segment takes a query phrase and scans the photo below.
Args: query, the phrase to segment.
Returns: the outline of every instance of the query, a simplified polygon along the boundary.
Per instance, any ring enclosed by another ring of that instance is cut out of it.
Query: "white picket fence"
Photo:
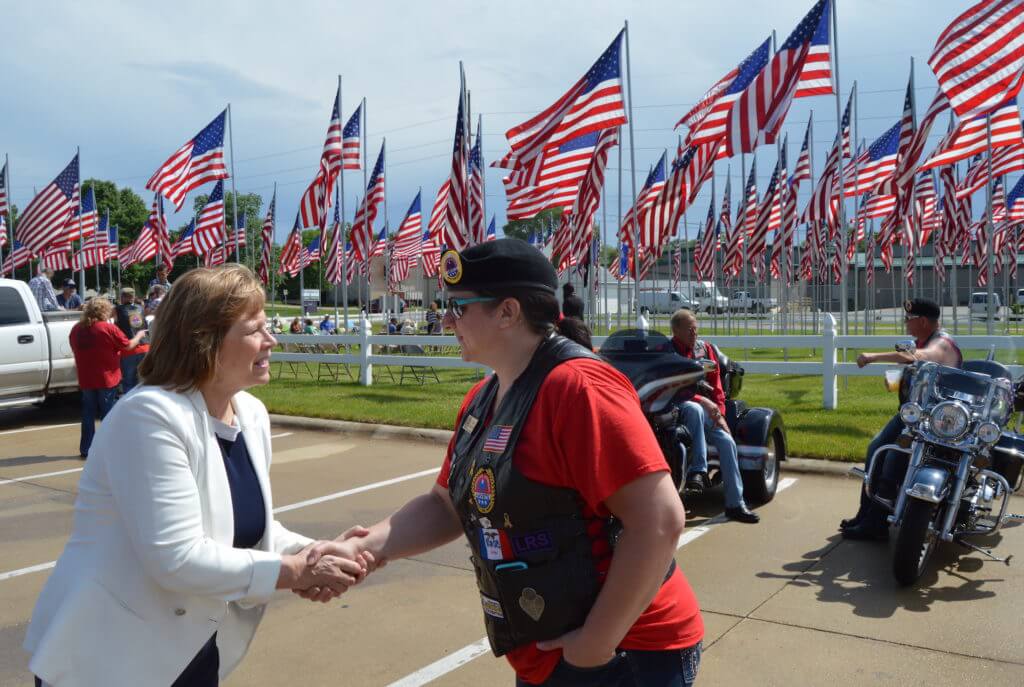
[[[368,335],[369,326],[364,326],[360,333],[340,335],[276,335],[277,340],[291,348],[301,348],[306,350],[274,353],[272,360],[276,362],[357,366],[359,371],[358,382],[366,387],[373,384],[373,365],[473,369],[487,370],[486,366],[464,361],[458,357],[430,355],[422,351],[432,348],[460,346],[454,336],[419,335]],[[823,380],[823,409],[837,409],[837,378],[849,376],[883,376],[886,369],[900,367],[896,365],[870,365],[860,369],[855,362],[839,362],[845,350],[893,350],[895,343],[909,339],[906,335],[838,335],[834,316],[824,314],[821,335],[801,335],[715,336],[713,342],[721,348],[734,349],[820,349],[820,361],[737,361],[749,374],[766,374],[820,376]],[[958,336],[957,341],[962,350],[981,350],[1012,351],[1024,343],[1020,336]],[[1015,377],[1024,373],[1024,365],[1009,365]],[[607,337],[593,337],[594,347],[599,347]],[[343,353],[333,352],[340,344],[353,352]]]

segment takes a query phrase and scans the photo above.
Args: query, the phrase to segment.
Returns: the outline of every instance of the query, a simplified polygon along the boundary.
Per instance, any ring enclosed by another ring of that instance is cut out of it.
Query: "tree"
[[[261,234],[263,222],[262,212],[262,197],[254,193],[237,194],[237,210],[239,216],[245,215],[246,227],[246,255],[256,255],[257,262],[261,246]],[[234,195],[230,190],[224,193],[226,227],[229,233],[229,239],[233,238],[234,222],[234,208],[233,203]],[[194,199],[194,213],[199,213],[208,201],[208,194],[201,194]],[[251,259],[245,262],[252,263]]]
[[[506,237],[527,240],[531,232],[538,233],[543,236],[549,230],[554,231],[558,227],[563,210],[559,207],[542,211],[533,217],[528,219],[510,221],[504,225],[503,230]]]

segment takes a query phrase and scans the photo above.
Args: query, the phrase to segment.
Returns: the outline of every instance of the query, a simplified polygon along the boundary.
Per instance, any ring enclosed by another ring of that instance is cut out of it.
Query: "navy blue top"
[[[264,537],[266,512],[261,488],[242,434],[239,429],[214,420],[215,431],[223,458],[231,493],[234,521],[234,533],[233,548],[254,548]]]

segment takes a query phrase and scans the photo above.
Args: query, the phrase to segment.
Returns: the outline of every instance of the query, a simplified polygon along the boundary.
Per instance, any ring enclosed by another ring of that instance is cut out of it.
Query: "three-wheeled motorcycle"
[[[704,379],[706,367],[715,365],[709,361],[696,361],[678,355],[667,337],[658,332],[633,329],[612,333],[598,351],[610,364],[629,378],[638,392],[643,410],[671,468],[674,483],[682,491],[686,473],[687,457],[691,444],[689,432],[681,423],[676,403],[688,400],[698,393],[706,396],[710,390]],[[744,370],[716,348],[723,387],[726,395],[726,420],[737,445],[739,465],[743,480],[745,500],[749,503],[765,503],[773,499],[778,487],[780,464],[786,457],[786,435],[781,415],[773,409],[749,406],[737,397],[742,389]],[[717,451],[708,445],[709,476],[713,485],[721,483]]]

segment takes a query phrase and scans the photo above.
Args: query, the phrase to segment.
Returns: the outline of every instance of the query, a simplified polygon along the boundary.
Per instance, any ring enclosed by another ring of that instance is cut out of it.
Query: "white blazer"
[[[271,446],[269,418],[263,403],[247,393],[238,393],[231,402],[263,493],[266,514],[265,535],[256,549],[233,549],[234,522],[229,485],[221,453],[203,397],[199,392],[179,393],[143,385],[117,402],[98,430],[79,483],[72,534],[36,604],[23,648],[32,654],[29,670],[53,687],[95,687],[111,685],[169,687],[213,633],[217,633],[221,679],[243,658],[275,587],[282,554],[295,553],[312,540],[288,531],[273,518],[269,473]]]

